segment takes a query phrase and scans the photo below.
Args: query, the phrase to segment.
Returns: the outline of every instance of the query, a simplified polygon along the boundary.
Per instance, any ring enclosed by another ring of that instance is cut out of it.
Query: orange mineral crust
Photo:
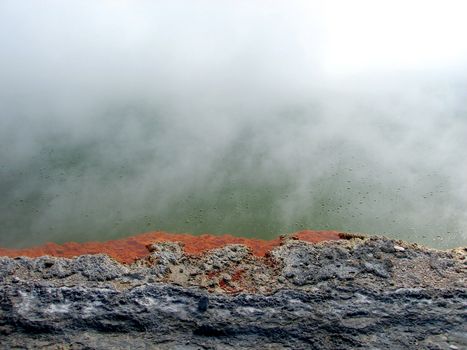
[[[60,257],[73,257],[85,254],[95,254],[102,253],[107,254],[122,263],[131,263],[140,258],[145,257],[148,253],[148,245],[158,242],[180,242],[184,244],[184,249],[186,253],[196,255],[208,250],[221,247],[227,244],[243,244],[251,248],[254,254],[258,256],[263,256],[274,247],[280,245],[281,239],[266,240],[258,239],[237,237],[229,235],[215,235],[205,234],[198,236],[187,234],[174,234],[161,231],[140,234],[121,239],[102,242],[86,242],[82,243],[70,242],[61,245],[54,243],[47,243],[43,245],[29,248],[19,249],[0,248],[0,256],[5,256],[14,257],[18,256],[37,257],[46,255]],[[319,231],[305,230],[294,233],[291,236],[301,240],[313,243],[330,240],[337,240],[341,238],[342,233],[335,231]]]

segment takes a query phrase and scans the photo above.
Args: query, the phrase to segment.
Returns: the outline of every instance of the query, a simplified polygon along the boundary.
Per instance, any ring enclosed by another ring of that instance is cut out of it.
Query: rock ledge
[[[79,256],[75,258],[43,257],[0,257],[0,343],[4,348],[89,349],[235,349],[251,348],[338,349],[358,348],[391,349],[399,348],[460,349],[467,347],[467,325],[466,248],[460,248],[448,251],[431,250],[417,245],[380,237],[348,236],[344,239],[313,244],[292,237],[284,240],[264,256],[254,255],[251,249],[241,244],[232,244],[197,255],[186,254],[182,243],[159,242],[149,246],[150,254],[127,266],[103,254]]]

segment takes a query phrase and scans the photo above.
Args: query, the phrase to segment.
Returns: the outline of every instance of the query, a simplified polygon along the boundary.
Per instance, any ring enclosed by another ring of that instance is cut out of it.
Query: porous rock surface
[[[314,244],[287,238],[264,257],[255,256],[243,245],[228,245],[196,256],[185,253],[182,244],[170,242],[151,245],[149,256],[126,266],[104,255],[84,255],[73,259],[48,257],[32,258],[0,257],[0,343],[2,348],[87,349],[324,349],[463,349],[467,348],[467,327],[466,248],[437,252],[414,244],[377,237],[349,237],[348,239]]]

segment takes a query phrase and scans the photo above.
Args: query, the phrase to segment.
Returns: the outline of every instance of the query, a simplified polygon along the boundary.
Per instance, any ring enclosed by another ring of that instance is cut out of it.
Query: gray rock
[[[75,273],[77,269],[74,269],[69,259],[63,259],[51,257],[42,257],[35,260],[35,268],[37,271],[42,273],[43,278],[47,279],[54,278],[64,278],[70,276]]]
[[[185,255],[180,245],[163,243],[152,246],[150,255],[132,265],[122,265],[105,255],[83,256],[73,259],[44,257],[35,259],[21,258],[0,258],[0,348],[89,349],[344,349],[358,348],[379,349],[461,349],[467,347],[467,290],[465,282],[465,251],[439,252],[381,238],[369,238],[312,245],[304,242],[290,240],[263,258],[254,257],[246,247],[235,245],[217,249],[197,257]],[[403,247],[404,251],[394,249],[395,245]]]
[[[79,273],[91,281],[104,281],[111,280],[123,275],[128,272],[127,268],[104,254],[99,254],[95,255],[84,255],[72,260],[72,273]]]

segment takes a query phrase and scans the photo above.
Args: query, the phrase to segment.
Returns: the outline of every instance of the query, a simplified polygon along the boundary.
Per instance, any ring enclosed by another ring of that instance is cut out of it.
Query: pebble
[[[405,248],[397,245],[395,245],[394,248],[396,251],[401,252],[405,251]]]

